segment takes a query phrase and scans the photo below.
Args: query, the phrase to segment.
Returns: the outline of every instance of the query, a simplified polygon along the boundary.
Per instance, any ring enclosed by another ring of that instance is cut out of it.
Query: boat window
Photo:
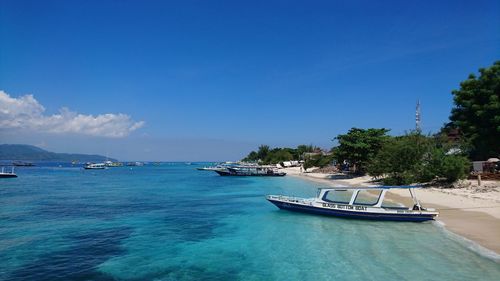
[[[331,190],[326,192],[322,199],[325,201],[337,203],[348,204],[353,194],[353,190]]]
[[[355,199],[354,204],[361,205],[374,205],[377,203],[382,192],[382,190],[360,190],[357,195]]]
[[[385,198],[382,204],[383,209],[384,208],[397,209],[407,209],[411,208],[408,206],[413,206],[413,203],[411,198],[405,196],[401,196],[401,193],[397,193],[405,190],[398,189],[400,190],[398,191],[388,190],[385,196]]]

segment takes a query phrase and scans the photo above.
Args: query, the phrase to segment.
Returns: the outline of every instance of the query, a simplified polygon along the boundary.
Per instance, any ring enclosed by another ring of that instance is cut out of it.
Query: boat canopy
[[[408,185],[404,186],[369,186],[347,187],[343,186],[335,187],[320,188],[318,189],[325,190],[376,190],[395,189],[408,189],[423,188],[423,186],[421,185]]]
[[[417,197],[413,189],[423,187],[419,185],[408,185],[406,186],[385,186],[363,187],[338,187],[322,188],[318,188],[317,195],[317,199],[327,202],[341,203],[349,205],[370,205],[376,207],[382,207],[386,194],[390,189],[404,189],[409,190],[410,195],[412,200],[414,204],[414,208],[421,210],[422,208],[420,202]],[[377,200],[369,204],[365,203],[357,203],[357,198],[361,191],[370,191],[372,190],[381,192],[377,196]],[[330,192],[345,192],[349,191],[349,194],[344,194],[342,199],[340,200],[337,199],[332,201],[327,198]]]

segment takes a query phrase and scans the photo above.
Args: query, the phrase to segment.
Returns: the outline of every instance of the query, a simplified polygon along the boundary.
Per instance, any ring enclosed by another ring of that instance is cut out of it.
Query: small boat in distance
[[[104,162],[105,166],[108,167],[122,167],[123,165],[123,163],[119,162],[113,162],[108,160]]]
[[[2,167],[2,169],[0,171],[0,178],[14,178],[19,177],[15,174],[14,170],[14,168],[13,166],[10,172],[7,171],[6,172],[4,167]]]
[[[19,161],[15,161],[13,162],[12,163],[13,166],[26,167],[31,167],[36,165],[30,162]]]
[[[126,166],[144,166],[144,163],[142,162],[140,162],[136,161],[138,162],[130,162],[126,163]]]
[[[84,169],[106,169],[106,165],[103,163],[86,163],[86,166],[85,164]]]
[[[348,188],[344,187],[330,188],[318,188],[317,197],[308,199],[292,197],[280,195],[268,195],[266,199],[281,209],[292,211],[347,218],[392,221],[402,221],[421,222],[435,219],[440,213],[434,209],[427,209],[423,208],[417,198],[413,189],[418,188],[418,186],[384,186],[382,187],[366,187]],[[407,207],[403,207],[390,203],[386,205],[384,201],[386,194],[390,189],[408,189],[414,204],[411,208]]]

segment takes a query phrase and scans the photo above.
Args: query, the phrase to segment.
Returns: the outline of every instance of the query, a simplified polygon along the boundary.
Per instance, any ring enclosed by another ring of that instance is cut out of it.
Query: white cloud
[[[144,125],[144,121],[136,122],[131,120],[130,116],[121,113],[115,114],[110,113],[97,115],[86,115],[73,112],[66,108],[61,108],[58,114],[48,115],[44,114],[45,108],[31,95],[27,95],[16,98],[12,97],[4,91],[0,91],[0,129],[18,129],[54,133],[74,133],[94,136],[113,137],[124,137]]]

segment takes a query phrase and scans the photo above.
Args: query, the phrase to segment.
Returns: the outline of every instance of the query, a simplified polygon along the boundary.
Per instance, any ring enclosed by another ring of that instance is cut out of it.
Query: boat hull
[[[270,174],[264,173],[260,174],[256,173],[232,173],[228,171],[218,170],[213,170],[217,173],[222,176],[251,176],[270,177],[282,177],[286,175],[286,173],[274,173]]]
[[[385,213],[362,212],[358,212],[343,210],[323,208],[309,205],[297,204],[290,202],[285,202],[268,198],[266,199],[281,209],[290,211],[306,213],[320,215],[330,216],[353,219],[375,220],[384,221],[392,221],[415,222],[422,222],[432,220],[434,220],[435,215],[429,214],[403,214]]]
[[[4,174],[0,174],[0,178],[14,178],[19,177],[15,174],[5,173]]]
[[[18,167],[32,167],[36,165],[30,162],[15,161],[17,162],[13,162],[12,165]]]

